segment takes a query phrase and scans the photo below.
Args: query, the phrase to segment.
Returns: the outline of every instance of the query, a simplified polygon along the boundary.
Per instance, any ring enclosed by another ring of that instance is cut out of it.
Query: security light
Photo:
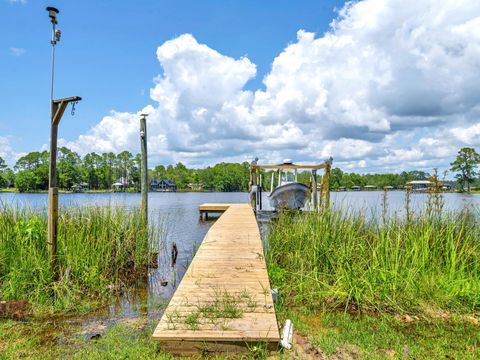
[[[57,22],[57,18],[56,20],[57,15],[59,12],[59,10],[54,7],[47,7],[46,10],[48,11],[48,15],[51,19],[52,23],[56,24]]]

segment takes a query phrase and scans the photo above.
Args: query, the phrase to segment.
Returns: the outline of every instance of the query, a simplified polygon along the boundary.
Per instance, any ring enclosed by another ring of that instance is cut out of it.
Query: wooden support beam
[[[54,273],[55,280],[58,279],[57,252],[58,222],[58,198],[57,175],[56,167],[57,153],[57,148],[58,126],[66,108],[70,102],[80,101],[82,97],[76,96],[72,97],[52,100],[51,107],[52,110],[51,115],[50,151],[49,172],[49,185],[48,208],[48,232],[47,245],[52,269]]]
[[[254,169],[322,169],[326,167],[326,164],[312,165],[300,165],[286,164],[282,164],[280,165],[252,165],[253,170]]]

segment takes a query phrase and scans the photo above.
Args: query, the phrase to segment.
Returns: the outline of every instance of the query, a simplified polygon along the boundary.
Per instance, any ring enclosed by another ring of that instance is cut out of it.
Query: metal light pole
[[[52,38],[51,42],[52,48],[51,79],[50,109],[51,111],[50,152],[49,173],[49,185],[48,208],[48,248],[50,260],[55,279],[58,279],[57,254],[57,241],[58,219],[58,193],[56,167],[58,125],[68,104],[71,102],[75,103],[81,100],[81,97],[76,96],[72,97],[54,100],[53,98],[54,82],[54,66],[55,46],[60,39],[61,32],[56,28],[57,22],[57,15],[60,11],[53,7],[47,7],[48,14],[51,20],[52,26]]]
[[[142,217],[146,225],[148,222],[148,175],[147,152],[147,137],[146,118],[149,114],[141,114],[140,123],[140,131],[141,153],[141,211]]]

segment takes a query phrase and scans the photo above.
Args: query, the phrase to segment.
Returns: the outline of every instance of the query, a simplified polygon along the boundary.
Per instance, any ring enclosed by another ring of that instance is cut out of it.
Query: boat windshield
[[[295,182],[295,177],[294,173],[290,172],[283,172],[281,182],[284,183]]]

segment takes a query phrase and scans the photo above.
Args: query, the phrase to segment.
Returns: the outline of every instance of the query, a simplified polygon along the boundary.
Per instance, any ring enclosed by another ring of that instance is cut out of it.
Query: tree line
[[[57,158],[57,184],[60,189],[69,189],[78,184],[85,184],[90,190],[103,190],[110,189],[115,182],[119,182],[128,188],[136,189],[140,188],[140,154],[134,155],[127,151],[116,154],[111,152],[100,154],[93,152],[86,154],[83,158],[76,153],[66,147],[59,147]],[[220,163],[204,169],[189,169],[182,163],[165,166],[161,165],[149,170],[149,180],[157,180],[166,179],[175,181],[178,189],[187,189],[190,184],[201,184],[204,190],[223,191],[244,191],[248,189],[249,169],[249,164],[245,162],[241,164],[233,163]],[[48,190],[49,160],[49,152],[44,151],[40,152],[31,152],[19,158],[12,170],[7,167],[4,160],[0,157],[0,188],[16,188],[21,192],[27,192]]]
[[[430,174],[426,172],[416,170],[408,172],[404,171],[399,174],[361,174],[344,172],[338,168],[333,168],[330,175],[330,187],[335,190],[342,187],[347,188],[351,188],[355,186],[363,187],[367,185],[373,185],[383,189],[386,186],[393,186],[395,189],[405,185],[407,182],[415,180],[427,180],[430,178]]]
[[[103,190],[110,189],[115,182],[119,182],[132,189],[138,189],[140,185],[140,154],[134,155],[127,151],[116,154],[111,152],[100,154],[93,152],[86,154],[83,158],[76,153],[66,147],[60,147],[58,151],[57,168],[57,184],[60,189],[71,189],[74,185],[84,183],[90,190]],[[149,169],[149,180],[158,180],[165,179],[172,180],[176,183],[177,189],[184,190],[189,188],[193,184],[200,185],[202,189],[212,191],[248,191],[249,165],[246,161],[242,163],[221,163],[201,169],[190,169],[181,163],[166,166],[162,165]],[[48,190],[49,152],[43,151],[30,153],[18,159],[12,170],[8,167],[0,156],[0,188],[16,188],[21,192]],[[413,180],[429,180],[430,174],[426,172],[417,170],[395,174],[363,174],[343,172],[339,167],[331,170],[330,183],[332,189],[337,189],[341,187],[349,188],[356,186],[374,185],[380,188],[387,186],[400,187]],[[462,189],[470,190],[471,186],[480,185],[477,168],[480,163],[480,155],[472,148],[463,148],[459,151],[456,160],[451,163],[451,171],[456,172],[456,178]],[[264,188],[268,190],[273,172],[262,172]],[[298,174],[298,180],[305,183],[310,183],[310,172],[303,172]]]

